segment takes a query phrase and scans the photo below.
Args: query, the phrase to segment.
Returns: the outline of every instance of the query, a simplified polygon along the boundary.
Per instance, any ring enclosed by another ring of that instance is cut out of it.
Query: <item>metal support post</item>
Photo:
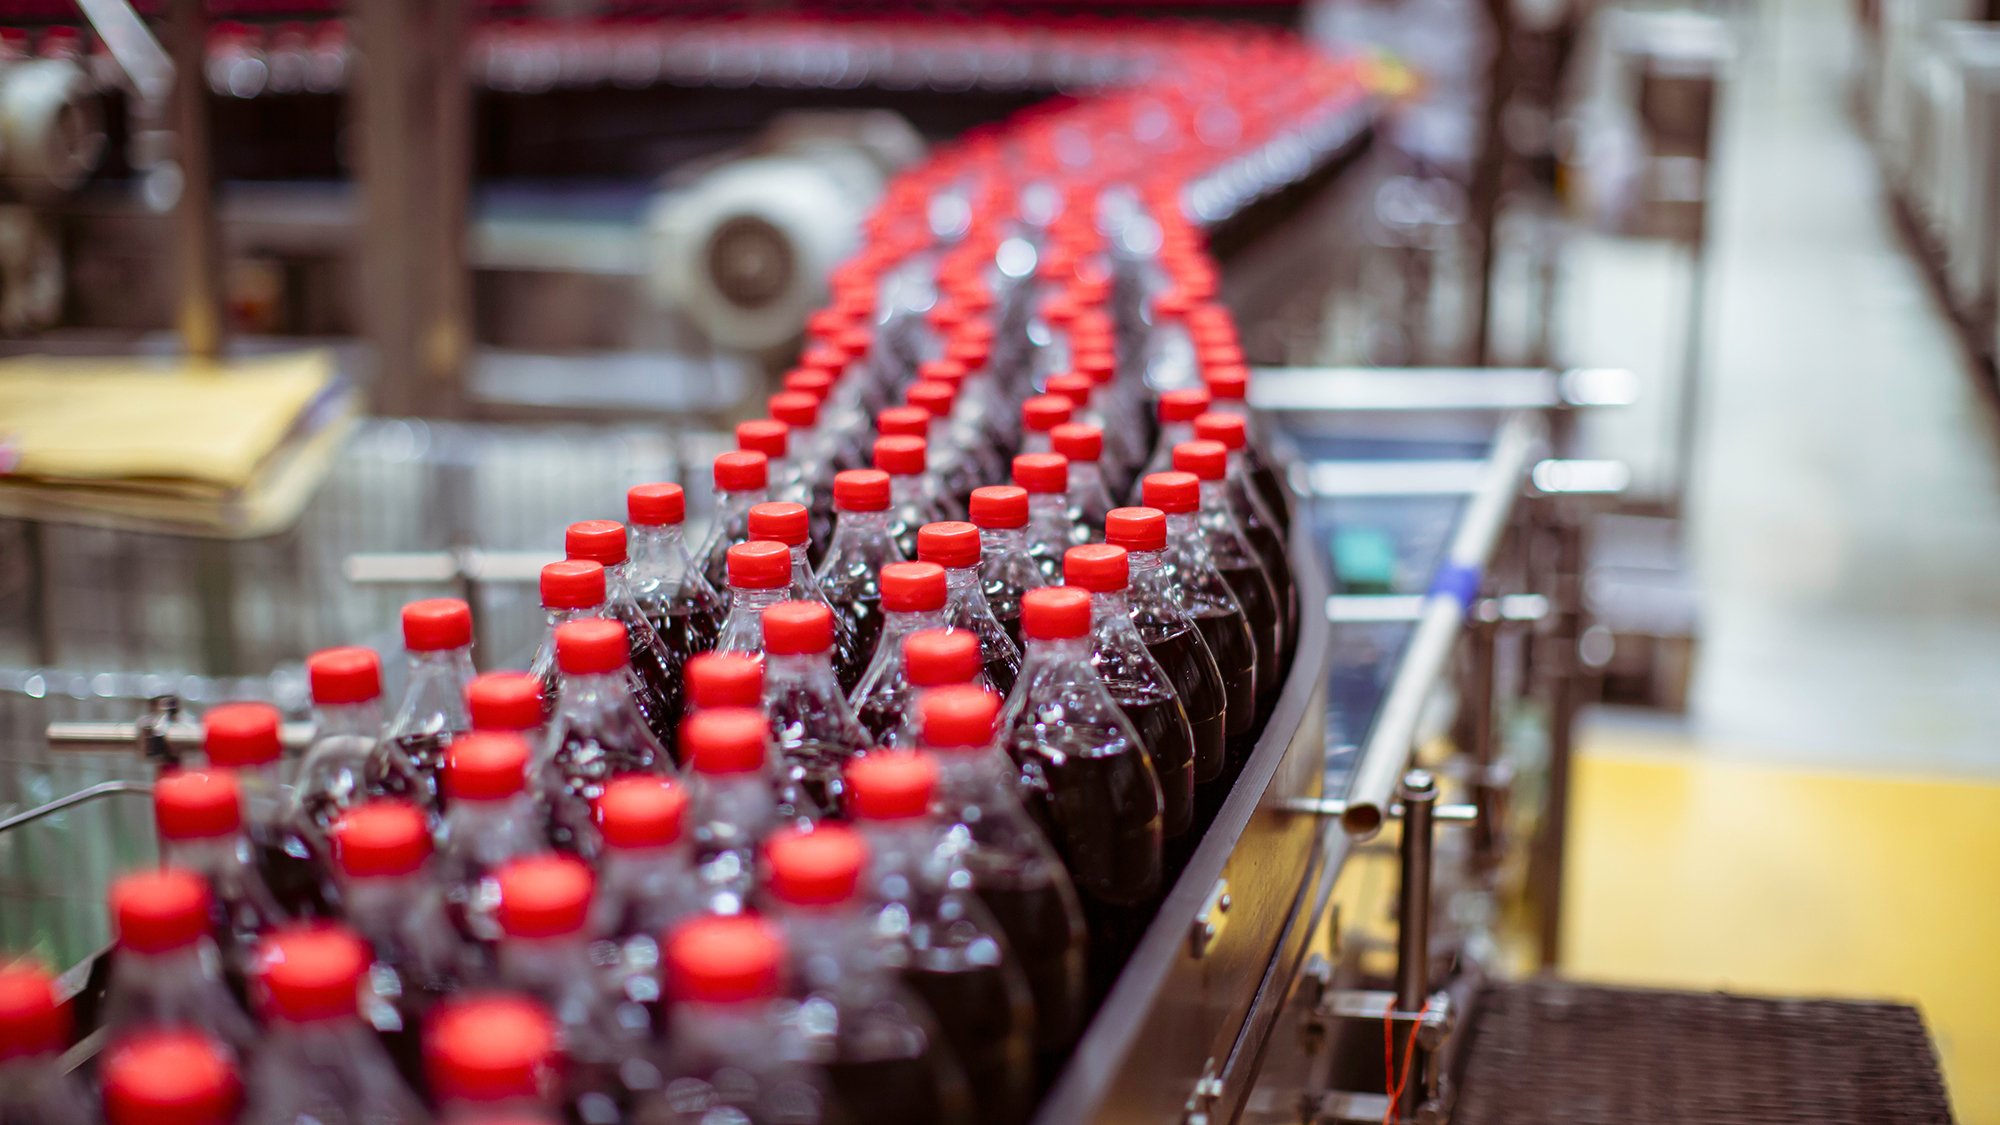
[[[172,61],[171,119],[180,184],[172,215],[178,280],[176,323],[190,357],[211,362],[221,354],[225,331],[221,243],[217,212],[217,188],[209,126],[206,63],[207,19],[203,0],[174,0],[170,6],[169,45]]]
[[[1470,768],[1469,789],[1479,816],[1473,825],[1472,861],[1476,877],[1492,870],[1501,855],[1500,805],[1504,797],[1496,700],[1497,642],[1502,616],[1496,600],[1486,599],[1474,605],[1469,614],[1466,642],[1466,665],[1461,707],[1467,718],[1468,744],[1465,749]]]
[[[1395,988],[1397,1010],[1415,1013],[1424,1007],[1429,995],[1429,950],[1434,821],[1432,815],[1439,793],[1429,772],[1414,768],[1404,776],[1400,793],[1403,810],[1399,907],[1398,961]],[[1413,1120],[1424,1099],[1426,1084],[1418,1077],[1427,1067],[1427,1053],[1420,1049],[1413,1057],[1411,1072],[1403,1077],[1403,1095],[1395,1108],[1398,1119]],[[1403,1028],[1399,1040],[1418,1034],[1415,1023]],[[1398,1058],[1406,1049],[1398,1042]]]
[[[1570,783],[1576,715],[1582,700],[1584,669],[1579,647],[1586,625],[1584,523],[1556,497],[1544,501],[1553,515],[1549,531],[1553,540],[1554,618],[1546,648],[1549,664],[1549,757],[1547,793],[1530,859],[1530,881],[1538,921],[1541,965],[1556,968],[1561,956],[1561,916]]]

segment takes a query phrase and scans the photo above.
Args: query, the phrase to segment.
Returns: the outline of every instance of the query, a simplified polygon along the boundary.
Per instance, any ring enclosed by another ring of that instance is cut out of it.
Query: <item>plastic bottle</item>
[[[539,681],[545,717],[553,717],[562,696],[563,680],[556,653],[555,634],[562,625],[571,621],[603,617],[607,591],[605,572],[599,564],[585,560],[567,560],[545,565],[539,573],[539,593],[544,612],[546,628],[530,663],[529,672]],[[635,674],[630,684],[634,694],[640,689]]]
[[[463,940],[446,907],[443,888],[432,867],[432,838],[422,814],[408,802],[380,799],[349,810],[334,824],[333,837],[335,865],[341,880],[346,923],[369,943],[376,966],[370,975],[381,1002],[369,1008],[367,1016],[381,1034],[406,1081],[419,1089],[423,1080],[421,1042],[424,1020],[433,1007],[479,970],[477,958]]]
[[[1282,525],[1261,496],[1246,459],[1247,432],[1243,416],[1212,412],[1199,416],[1194,423],[1198,440],[1217,442],[1227,450],[1223,496],[1231,513],[1271,580],[1283,614],[1284,636],[1294,640],[1297,635],[1297,592]]]
[[[974,890],[999,924],[1032,992],[1036,1016],[1034,1041],[1043,1077],[1052,1076],[1083,1027],[1088,997],[1085,973],[1086,929],[1076,890],[1050,843],[1021,803],[1015,768],[995,742],[1001,697],[973,685],[958,685],[927,690],[917,704],[923,749],[932,755],[938,769],[937,807],[946,829],[946,847],[955,849],[971,877]]]
[[[429,1114],[407,1085],[360,1012],[360,999],[370,960],[368,949],[354,933],[335,926],[321,925],[283,930],[267,937],[261,949],[257,989],[266,1030],[248,1071],[248,1097],[241,1125],[284,1125],[304,1121],[363,1121],[414,1125],[429,1121]]]
[[[661,1105],[641,1106],[635,1116],[639,1121],[692,1125],[718,1121],[750,1125],[810,1125],[833,1118],[819,1075],[799,1061],[804,1051],[779,1016],[787,952],[781,935],[770,921],[752,916],[694,918],[669,933],[664,950],[665,987],[671,1002]]]
[[[931,478],[927,475],[928,443],[922,438],[891,434],[877,438],[873,447],[874,467],[889,475],[891,494],[889,531],[904,559],[915,558],[917,530],[925,524],[953,517],[932,489]]]
[[[473,730],[518,734],[533,749],[539,749],[546,739],[541,684],[533,675],[522,672],[501,671],[482,674],[474,679],[467,689],[467,709]]]
[[[255,1044],[258,1031],[225,982],[222,956],[214,938],[208,884],[195,872],[166,867],[123,876],[111,885],[109,899],[118,934],[104,1002],[103,1024],[109,1040],[116,1041],[141,1030],[173,1026],[187,1027],[211,1036],[239,1052]]]
[[[661,639],[633,596],[630,586],[626,527],[612,520],[590,520],[570,524],[565,533],[565,551],[570,560],[594,561],[604,568],[606,587],[605,615],[625,626],[629,649],[628,662],[636,681],[635,701],[662,746],[675,745],[675,734],[685,705],[682,697],[681,658]]]
[[[759,709],[763,707],[763,664],[761,659],[741,653],[716,653],[702,654],[689,661],[686,671],[690,711],[727,707]]]
[[[1277,470],[1275,461],[1268,444],[1257,431],[1255,420],[1247,405],[1248,372],[1240,363],[1207,367],[1204,371],[1204,383],[1211,395],[1211,412],[1243,418],[1246,428],[1246,439],[1243,451],[1247,476],[1282,530],[1288,530],[1291,522],[1292,493]],[[1197,436],[1211,440],[1224,440],[1214,434],[1201,434],[1197,425]]]
[[[974,491],[970,507],[971,520],[980,532],[981,557],[980,566],[982,592],[989,607],[1018,649],[1022,646],[1021,601],[1026,592],[1049,584],[1028,545],[1026,529],[1029,517],[1029,497],[1026,490],[1015,485],[985,486]]]
[[[1053,432],[1056,427],[1070,422],[1074,413],[1074,403],[1066,397],[1052,394],[1030,396],[1022,402],[1020,410],[1022,426],[1021,449],[1023,453],[1045,453],[1053,451]]]
[[[706,905],[722,914],[743,910],[756,879],[760,841],[783,822],[768,766],[769,725],[762,714],[754,710],[721,708],[699,711],[682,726],[682,750],[690,768],[684,782],[688,789],[688,826],[700,892]]]
[[[725,606],[721,595],[695,564],[684,537],[685,497],[680,484],[652,483],[629,488],[626,500],[629,534],[629,557],[625,578],[630,593],[666,649],[668,673],[679,676],[689,658],[714,648]]]
[[[971,491],[990,477],[976,452],[975,443],[983,444],[983,435],[961,432],[953,422],[957,404],[957,383],[921,378],[905,391],[907,405],[923,411],[928,419],[925,433],[928,468],[935,484],[933,490],[939,510],[950,512],[955,519],[963,515],[965,502]],[[929,368],[952,361],[927,361],[922,367]]]
[[[622,1012],[626,1004],[619,990],[620,978],[593,961],[589,921],[595,880],[590,868],[574,856],[542,854],[513,859],[497,872],[499,922],[503,934],[498,947],[498,972],[503,988],[538,999],[556,1019],[565,1060],[562,1099],[580,1121],[620,1120],[632,1097],[644,1093],[643,1067],[624,1068],[643,1053],[648,1023],[643,1011]]]
[[[750,532],[752,541],[765,540],[783,543],[790,549],[792,561],[789,584],[786,593],[787,600],[820,602],[832,608],[820,586],[810,558],[810,515],[801,504],[774,501],[752,507],[750,518]],[[847,618],[836,615],[836,652],[845,651],[855,643],[849,632],[853,625]]]
[[[1226,497],[1226,449],[1218,442],[1192,440],[1175,448],[1176,471],[1189,472],[1197,477],[1199,499],[1198,522],[1214,564],[1235,593],[1259,639],[1258,691],[1260,713],[1267,711],[1282,682],[1281,663],[1286,644],[1284,601],[1253,546],[1230,510]]]
[[[197,873],[207,881],[218,940],[230,965],[238,974],[249,971],[260,934],[283,922],[287,917],[255,866],[253,851],[243,829],[241,799],[236,778],[227,771],[182,771],[165,774],[154,785],[153,803],[162,859],[167,865]]]
[[[436,805],[439,795],[437,780],[446,747],[455,735],[470,728],[464,693],[475,674],[471,655],[472,617],[469,606],[459,599],[441,598],[415,601],[402,607],[401,622],[405,645],[410,655],[408,685],[384,736],[416,767],[427,783],[430,801]]]
[[[627,642],[623,625],[614,620],[586,619],[568,622],[556,628],[556,648],[566,687],[553,721],[537,787],[548,814],[550,839],[559,847],[593,857],[597,847],[592,806],[612,778],[631,773],[667,774],[673,761],[655,738],[632,700],[627,673]]]
[[[657,940],[666,929],[697,912],[702,904],[694,889],[693,861],[686,833],[688,797],[684,786],[661,778],[641,775],[615,779],[607,785],[595,808],[603,847],[599,864],[599,882],[592,908],[591,932],[626,949],[626,966],[657,965]],[[640,957],[631,946],[637,941],[650,956]]]
[[[223,1044],[199,1032],[182,1028],[159,1028],[112,1045],[100,1065],[104,1119],[111,1125],[232,1125],[236,1120],[242,1089],[232,1057]]]
[[[968,631],[977,639],[980,657],[990,686],[1003,693],[1011,689],[1020,668],[1020,648],[994,612],[985,594],[982,572],[982,534],[979,528],[968,522],[946,521],[927,525],[919,530],[918,549],[919,560],[944,567],[947,589],[945,624],[947,629]]]
[[[1090,378],[1095,386],[1093,401],[1104,436],[1105,447],[1101,462],[1107,490],[1114,498],[1128,493],[1136,473],[1151,453],[1155,415],[1150,400],[1143,398],[1140,384],[1135,380],[1120,380],[1117,358],[1110,344],[1099,350],[1082,351],[1074,357],[1077,372]]]
[[[373,796],[390,796],[413,800],[434,816],[429,779],[422,776],[397,747],[381,740],[380,661],[371,649],[344,646],[315,652],[306,663],[315,710],[315,738],[300,764],[291,818],[295,830],[307,840],[316,854],[325,854],[325,832],[340,812]]]
[[[1103,543],[1072,547],[1065,558],[1065,584],[1087,590],[1092,596],[1092,666],[1141,738],[1151,758],[1164,800],[1162,829],[1169,842],[1185,834],[1193,827],[1195,776],[1194,736],[1191,723],[1171,676],[1152,655],[1132,619],[1127,552],[1123,548]]]
[[[764,646],[762,619],[764,610],[789,598],[792,566],[791,548],[773,540],[752,540],[732,547],[729,553],[730,589],[729,605],[715,652],[741,654],[761,660]]]
[[[878,574],[883,566],[908,559],[890,532],[890,482],[888,474],[877,469],[843,471],[834,481],[837,516],[833,538],[818,574],[821,588],[839,612],[850,619],[853,649],[840,653],[836,665],[842,689],[850,692],[859,682],[873,656],[882,626]]]
[[[1107,516],[1106,543],[1126,550],[1129,574],[1127,597],[1132,622],[1156,661],[1165,669],[1187,713],[1194,739],[1196,788],[1211,785],[1222,777],[1227,762],[1228,690],[1221,668],[1182,601],[1166,557],[1166,515],[1153,508],[1119,508]],[[1205,803],[1219,804],[1220,791]]]
[[[1157,472],[1173,471],[1173,450],[1177,445],[1195,439],[1192,425],[1195,418],[1208,411],[1210,404],[1209,392],[1198,386],[1166,391],[1160,395],[1157,408],[1159,431],[1156,445],[1140,474],[1141,490],[1144,477]],[[1135,502],[1144,502],[1142,495],[1134,498]]]
[[[960,630],[926,629],[911,634],[903,640],[903,668],[910,688],[908,704],[893,729],[878,741],[883,749],[913,750],[919,747],[921,730],[918,704],[929,689],[969,684],[991,691],[991,685],[981,665],[977,643],[970,633]]]
[[[508,861],[545,850],[548,841],[528,779],[531,751],[519,735],[480,731],[457,740],[447,753],[443,780],[449,803],[439,838],[437,870],[453,920],[464,935],[487,944],[499,938],[499,927],[493,916],[499,899],[495,872]]]
[[[1140,737],[1091,665],[1091,595],[1081,589],[1061,587],[1032,591],[1024,600],[1024,628],[1029,640],[1021,679],[1001,715],[1001,741],[1021,772],[1025,803],[1041,822],[1066,865],[1082,901],[1091,936],[1090,971],[1093,996],[1101,997],[1141,936],[1162,889],[1164,796]]]
[[[560,1119],[550,1106],[560,1084],[556,1021],[542,1005],[525,996],[495,993],[457,998],[438,1007],[425,1040],[426,1068],[433,1102],[437,1105],[442,1122],[500,1121],[539,1122],[552,1125]]]
[[[822,422],[825,387],[818,387],[823,373],[794,371],[785,381],[786,390],[772,396],[766,404],[772,418],[790,427],[789,437],[795,461],[800,465],[810,520],[811,554],[816,564],[831,537],[834,516],[832,478],[840,465],[854,461],[845,436]],[[817,393],[809,393],[796,387],[817,386]]]
[[[1099,464],[1104,447],[1104,433],[1097,425],[1067,422],[1051,431],[1052,450],[1068,460],[1068,506],[1074,517],[1072,540],[1078,544],[1097,541],[1102,538],[1106,514],[1115,506]]]
[[[842,772],[847,761],[870,746],[869,734],[840,689],[833,662],[834,616],[826,606],[815,602],[783,602],[764,611],[763,622],[767,659],[764,669],[763,706],[780,757],[776,765],[780,806],[789,815],[839,814],[843,799]]]
[[[54,975],[30,961],[0,968],[0,1120],[12,1125],[91,1125],[97,1118],[83,1089],[60,1064],[72,1034],[72,1013],[58,996]]]
[[[333,908],[330,893],[322,881],[323,866],[308,839],[294,828],[290,815],[295,789],[282,778],[282,717],[276,708],[264,703],[228,703],[211,708],[203,717],[203,750],[210,766],[234,773],[242,797],[243,816],[259,869],[282,909],[293,915],[324,915]]]
[[[851,696],[855,712],[867,732],[870,744],[879,745],[900,723],[913,706],[913,691],[904,670],[903,640],[920,630],[945,628],[946,577],[943,568],[934,563],[906,562],[886,565],[880,574],[885,623],[872,664]]]
[[[748,534],[747,521],[749,508],[768,499],[768,463],[763,454],[739,450],[717,455],[713,467],[715,499],[710,532],[698,554],[705,578],[713,588],[721,589],[727,581],[727,551],[731,546],[744,541]]]
[[[760,418],[739,422],[734,429],[738,450],[763,453],[767,460],[768,491],[774,500],[808,505],[810,495],[800,463],[796,460],[791,427],[776,418]]]
[[[1215,567],[1198,523],[1199,481],[1191,473],[1154,473],[1143,482],[1146,506],[1164,512],[1168,531],[1160,581],[1173,588],[1220,668],[1230,669],[1224,678],[1227,742],[1232,766],[1239,766],[1254,745],[1258,729],[1257,700],[1261,683],[1259,637],[1231,586]]]
[[[1033,996],[996,920],[972,892],[961,857],[945,845],[943,830],[931,812],[939,772],[929,756],[898,751],[868,755],[849,766],[850,810],[873,855],[873,892],[884,905],[878,916],[878,929],[899,942],[903,977],[934,1011],[971,1084],[979,1120],[991,1123],[1023,1121],[1033,1103]]]
[[[1032,453],[1017,455],[1012,464],[1013,483],[1027,491],[1029,511],[1025,534],[1028,552],[1048,583],[1060,581],[1063,553],[1073,544],[1074,520],[1068,505],[1068,460],[1058,453]]]

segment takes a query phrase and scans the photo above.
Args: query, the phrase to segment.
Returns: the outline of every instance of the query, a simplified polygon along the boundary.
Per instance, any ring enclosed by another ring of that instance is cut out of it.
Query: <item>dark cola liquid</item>
[[[893,510],[889,524],[889,533],[896,543],[904,559],[917,560],[917,540],[919,529],[925,524],[933,521],[933,513],[927,512],[919,505],[899,505]]]
[[[1278,521],[1281,527],[1288,530],[1291,522],[1290,493],[1267,457],[1253,446],[1246,450],[1250,483],[1264,501],[1268,509]]]
[[[829,588],[826,593],[837,617],[845,620],[846,642],[837,644],[834,656],[834,671],[843,691],[851,693],[865,673],[872,659],[884,625],[879,592],[871,577],[867,585],[842,592]]]
[[[1182,629],[1148,645],[1149,652],[1166,672],[1186,711],[1193,737],[1195,784],[1203,784],[1220,778],[1226,765],[1227,705],[1226,687],[1215,660],[1207,651],[1200,635],[1194,629]]]
[[[629,664],[638,690],[633,693],[633,699],[654,736],[665,747],[677,747],[677,732],[684,709],[682,677],[670,651],[664,645],[658,646],[649,643],[644,631],[633,626],[635,622],[628,622]]]
[[[1245,618],[1234,613],[1223,611],[1197,614],[1193,619],[1219,669],[1229,669],[1224,674],[1226,746],[1234,765],[1238,766],[1254,744],[1258,728],[1256,709],[1256,683],[1254,677],[1240,674],[1241,669],[1253,669],[1256,664],[1255,641]]]
[[[1251,564],[1217,568],[1244,609],[1245,616],[1252,630],[1256,647],[1256,693],[1259,707],[1258,720],[1263,719],[1263,711],[1275,697],[1281,681],[1279,669],[1280,612],[1271,585],[1260,568]]]
[[[1296,595],[1284,542],[1278,530],[1265,521],[1245,498],[1246,502],[1238,509],[1246,539],[1258,558],[1275,594],[1278,619],[1282,624],[1281,633],[1289,641],[1296,638]]]
[[[837,1057],[823,1066],[828,1083],[846,1118],[858,1125],[879,1122],[966,1122],[974,1119],[974,1100],[963,1074],[943,1043],[933,1044],[925,1031],[905,1018],[868,1020],[864,1026],[851,1031],[844,1027]]]
[[[1105,939],[1115,932],[1102,926],[1135,910],[1149,917],[1163,881],[1163,833],[1160,789],[1147,760],[1136,747],[1108,749],[1089,742],[1086,732],[1073,731],[1045,750],[1028,738],[1013,748],[1013,757],[1036,782],[1027,787],[1024,797],[1066,864],[1090,920],[1090,960],[1096,977],[1108,963],[1113,974],[1130,950]]]
[[[432,731],[402,735],[392,740],[391,745],[400,752],[422,781],[425,789],[425,797],[421,803],[442,813],[443,807],[442,778],[445,760],[452,737],[451,731]]]
[[[1186,834],[1193,822],[1195,777],[1194,750],[1190,728],[1180,701],[1169,692],[1150,686],[1107,680],[1107,687],[1138,733],[1152,763],[1163,800],[1162,832],[1168,839]]]
[[[703,573],[711,588],[719,591],[727,589],[727,550],[731,546],[748,540],[748,505],[735,510],[722,535],[712,544],[710,552],[701,562]]]
[[[997,920],[1029,984],[1035,1006],[1035,1047],[1042,1060],[1054,1060],[1075,1041],[1082,1026],[1088,1001],[1085,962],[1087,942],[1080,919],[1072,916],[1058,887],[1048,877],[1026,872],[987,873],[974,868],[975,891]]]
[[[646,614],[666,654],[661,673],[673,689],[673,732],[663,735],[649,722],[650,727],[670,754],[678,755],[678,726],[686,711],[684,668],[691,656],[713,650],[720,628],[719,615],[708,610],[686,605],[673,605],[664,612]],[[635,645],[634,660],[638,659]]]
[[[571,726],[563,731],[561,740],[544,768],[543,785],[548,807],[550,840],[559,850],[582,850],[586,842],[594,838],[593,809],[609,780],[630,773],[657,773],[662,767],[649,747],[641,749],[642,741],[631,732],[581,730]]]
[[[996,594],[995,589],[989,585],[986,591],[988,601],[996,619],[1013,642],[1017,650],[1024,650],[1024,640],[1020,600],[1021,592],[1003,590]]]
[[[322,876],[327,866],[304,837],[279,827],[252,824],[250,831],[253,861],[280,908],[294,918],[322,918],[335,916],[339,908],[338,895],[333,885]]]
[[[994,691],[1004,698],[1011,694],[1019,675],[1020,662],[1018,642],[1012,650],[998,643],[998,636],[990,632],[981,638],[983,669]]]
[[[933,971],[915,966],[905,970],[904,977],[937,1017],[945,1039],[962,1064],[973,1097],[976,1119],[986,1125],[1009,1125],[1025,1120],[1033,1099],[1032,1014],[1017,1004],[1007,984],[1003,965]],[[857,1121],[892,1121],[898,1118],[857,1115]]]

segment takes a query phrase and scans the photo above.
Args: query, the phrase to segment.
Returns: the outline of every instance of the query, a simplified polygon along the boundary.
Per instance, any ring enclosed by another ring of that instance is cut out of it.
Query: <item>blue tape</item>
[[[1448,563],[1440,567],[1431,584],[1428,595],[1434,597],[1448,597],[1457,602],[1462,609],[1469,607],[1472,601],[1477,597],[1482,577],[1482,569],[1476,566],[1453,565]]]

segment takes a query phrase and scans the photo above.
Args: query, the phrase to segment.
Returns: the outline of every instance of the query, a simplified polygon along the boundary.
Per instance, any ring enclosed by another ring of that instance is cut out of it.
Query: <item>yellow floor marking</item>
[[[1939,1046],[1958,1119],[1968,1125],[2000,1124],[2000,785],[1802,771],[1719,759],[1683,744],[1679,754],[1660,753],[1659,739],[1598,731],[1577,764],[1565,921],[1565,975],[1635,984],[1901,1000],[1919,1005]]]

